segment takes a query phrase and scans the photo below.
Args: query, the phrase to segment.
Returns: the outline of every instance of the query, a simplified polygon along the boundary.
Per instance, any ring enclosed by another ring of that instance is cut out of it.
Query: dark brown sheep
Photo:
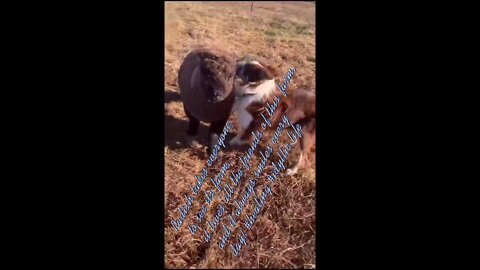
[[[200,121],[211,123],[209,134],[209,153],[213,146],[217,141],[219,135],[222,131],[230,115],[235,98],[233,89],[236,67],[236,61],[225,54],[217,50],[202,48],[194,50],[188,54],[179,69],[178,80],[179,87],[183,102],[185,112],[189,120],[189,124],[186,134],[191,137],[197,135]]]

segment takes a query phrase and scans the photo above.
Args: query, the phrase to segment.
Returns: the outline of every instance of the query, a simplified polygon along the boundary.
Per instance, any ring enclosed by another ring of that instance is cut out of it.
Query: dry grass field
[[[213,189],[213,184],[206,180],[179,232],[172,227],[171,220],[179,217],[178,207],[185,204],[184,194],[191,194],[190,186],[196,183],[194,175],[199,175],[207,160],[205,149],[208,126],[201,123],[199,139],[202,143],[201,147],[189,148],[185,146],[184,134],[188,123],[178,90],[177,76],[180,65],[187,54],[196,46],[211,46],[222,49],[237,59],[248,57],[259,58],[280,70],[282,81],[291,67],[297,70],[289,86],[303,86],[315,92],[315,7],[313,2],[254,2],[252,11],[250,2],[165,2],[165,9],[165,168],[165,267],[170,268],[308,268],[315,268],[316,246],[315,240],[316,228],[315,203],[315,153],[310,153],[311,167],[299,171],[294,177],[281,175],[278,181],[272,185],[273,196],[268,198],[251,230],[247,231],[247,245],[243,247],[237,257],[233,255],[229,244],[237,242],[238,228],[245,219],[245,213],[252,213],[254,205],[251,197],[223,250],[218,247],[218,240],[223,234],[222,224],[226,223],[228,215],[234,208],[233,200],[239,199],[244,193],[248,177],[244,175],[240,187],[236,188],[232,201],[226,205],[226,212],[220,220],[220,224],[209,243],[205,243],[200,232],[193,236],[187,228],[204,203],[203,190]],[[213,177],[219,172],[222,164],[227,161],[235,164],[227,173],[240,167],[238,157],[244,154],[245,148],[230,148],[221,151],[215,165],[209,169],[208,175]],[[223,203],[223,192],[215,196],[204,219],[211,221],[218,206]],[[259,179],[256,190],[259,195],[267,180],[265,176],[273,167],[268,165]],[[290,168],[295,164],[299,155],[299,145],[295,144],[287,162]],[[234,127],[227,137],[227,141],[236,134],[236,119],[233,114],[230,119]],[[270,131],[262,140],[258,148],[263,149],[274,133]],[[255,168],[261,159],[257,148],[250,164]],[[288,138],[283,133],[281,142],[286,142]],[[253,175],[249,170],[248,176]]]

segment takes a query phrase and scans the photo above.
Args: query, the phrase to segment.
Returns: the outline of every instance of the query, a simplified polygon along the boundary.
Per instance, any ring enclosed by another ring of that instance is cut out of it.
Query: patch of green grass
[[[313,34],[309,31],[309,26],[305,25],[296,25],[295,28],[296,33],[301,35],[302,34],[309,35]]]
[[[271,21],[268,25],[270,25],[268,26],[275,29],[286,30],[287,28],[287,27],[283,22],[276,20]]]
[[[309,25],[305,24],[301,24],[294,22],[289,21],[278,18],[273,18],[268,24],[269,29],[264,33],[268,36],[269,35],[274,35],[269,33],[273,32],[274,30],[277,36],[281,35],[289,37],[301,36],[306,35],[313,35],[313,32],[311,30]]]
[[[264,32],[266,36],[271,38],[276,36],[276,32],[275,31],[271,29],[268,29],[264,31]]]

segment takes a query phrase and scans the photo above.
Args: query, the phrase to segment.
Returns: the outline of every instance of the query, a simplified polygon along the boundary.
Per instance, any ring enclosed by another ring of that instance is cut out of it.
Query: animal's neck
[[[267,96],[275,90],[275,83],[273,78],[272,80],[268,80],[263,83],[257,87],[256,91],[263,97]]]

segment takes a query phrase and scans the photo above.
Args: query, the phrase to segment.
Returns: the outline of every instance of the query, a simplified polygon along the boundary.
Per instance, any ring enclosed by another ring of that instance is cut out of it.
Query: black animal
[[[236,61],[224,53],[217,50],[204,48],[198,48],[189,53],[184,60],[179,70],[178,79],[179,87],[183,102],[185,112],[189,120],[189,125],[186,132],[189,137],[191,145],[193,137],[197,135],[199,127],[200,121],[210,123],[208,154],[217,142],[218,138],[224,127],[230,115],[235,99],[234,90],[233,92],[236,67]]]

